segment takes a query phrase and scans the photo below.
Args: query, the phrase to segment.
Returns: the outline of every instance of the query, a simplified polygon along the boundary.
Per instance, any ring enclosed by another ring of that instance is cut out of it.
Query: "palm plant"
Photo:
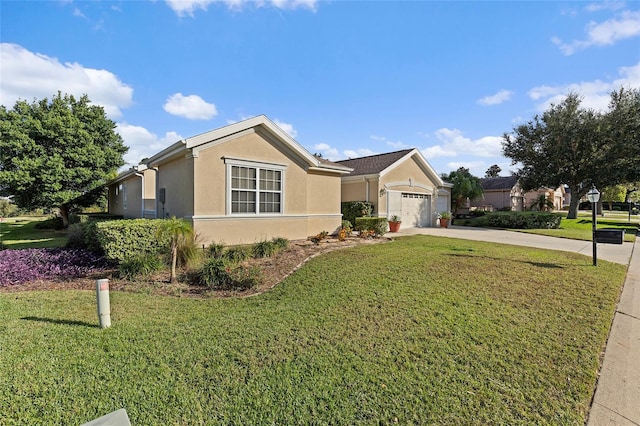
[[[448,175],[446,174],[441,175],[442,179],[445,181],[453,184],[452,193],[453,212],[455,216],[458,210],[466,204],[467,200],[471,201],[482,196],[484,192],[480,182],[480,179],[472,175],[469,170],[461,166],[458,170],[450,172]]]
[[[190,223],[185,220],[177,218],[174,216],[169,219],[163,221],[158,230],[158,237],[168,237],[170,242],[171,264],[171,271],[170,282],[173,283],[177,282],[176,267],[178,255],[178,250],[180,246],[188,244],[194,237],[194,232]]]
[[[532,209],[536,209],[539,211],[543,211],[552,210],[554,206],[553,200],[546,195],[548,194],[540,194],[531,202],[530,207]]]

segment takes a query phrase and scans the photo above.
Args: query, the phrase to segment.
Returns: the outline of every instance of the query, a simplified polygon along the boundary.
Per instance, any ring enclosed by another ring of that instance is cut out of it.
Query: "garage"
[[[389,191],[389,205],[389,217],[395,215],[400,217],[404,227],[428,227],[431,223],[431,196],[423,193],[414,193]]]

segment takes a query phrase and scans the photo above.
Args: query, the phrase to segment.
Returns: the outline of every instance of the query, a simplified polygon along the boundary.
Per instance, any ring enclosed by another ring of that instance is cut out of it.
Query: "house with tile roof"
[[[368,201],[374,204],[373,216],[389,218],[394,215],[401,218],[403,227],[424,227],[437,226],[439,212],[450,212],[452,184],[444,182],[418,149],[406,149],[387,153],[339,161],[335,162],[353,170],[341,177],[341,201]]]

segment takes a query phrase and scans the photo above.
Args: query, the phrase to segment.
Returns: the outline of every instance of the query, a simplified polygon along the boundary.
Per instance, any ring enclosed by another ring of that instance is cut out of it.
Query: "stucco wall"
[[[436,187],[426,174],[425,170],[411,157],[400,164],[380,178],[380,189],[388,188],[396,191],[414,193],[420,193],[432,195],[432,200],[431,211],[435,214],[435,199],[437,195]],[[379,201],[379,215],[386,215],[387,209],[387,200],[383,190],[382,195],[378,191]]]
[[[117,183],[109,185],[108,208],[109,213],[114,214],[121,215],[126,218],[138,218],[142,217],[142,181],[141,177],[133,175]]]
[[[366,201],[366,184],[364,179],[357,181],[350,181],[344,182],[341,186],[341,202],[352,201]]]
[[[164,212],[162,202],[158,202],[158,217],[162,218],[164,213],[164,217],[170,216],[183,217],[193,215],[193,158],[187,157],[180,158],[158,166],[158,191],[165,187],[166,199],[164,206]]]

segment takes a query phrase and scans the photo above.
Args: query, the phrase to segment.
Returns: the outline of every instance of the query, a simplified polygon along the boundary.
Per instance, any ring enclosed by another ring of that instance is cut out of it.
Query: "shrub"
[[[119,277],[126,279],[131,280],[139,276],[147,276],[162,269],[165,266],[160,257],[156,254],[143,254],[123,261],[118,267]]]
[[[278,250],[276,246],[272,241],[268,241],[264,240],[256,243],[252,247],[252,256],[255,258],[261,258],[270,257],[274,255]]]
[[[233,289],[243,291],[256,287],[262,280],[262,274],[260,269],[255,266],[250,266],[238,265],[229,272],[232,284],[230,289]]]
[[[237,263],[249,259],[252,255],[252,251],[250,246],[235,246],[227,249],[225,253],[224,258],[234,263]]]
[[[163,221],[160,219],[134,219],[130,220],[100,221],[89,221],[87,232],[94,233],[95,240],[100,250],[108,260],[121,262],[126,259],[135,257],[143,253],[158,253],[163,249],[169,245],[169,237],[165,235],[166,236],[158,237],[158,230]]]
[[[196,273],[196,277],[198,284],[206,286],[211,289],[224,290],[247,290],[256,286],[260,283],[262,276],[259,268],[235,264],[226,259],[214,258],[209,258]]]
[[[60,230],[64,229],[63,221],[61,217],[53,217],[39,222],[35,225],[35,229],[47,229]]]
[[[280,237],[276,237],[272,239],[273,244],[279,249],[277,250],[285,250],[289,247],[290,241],[286,238]]]
[[[353,228],[352,222],[351,222],[348,220],[342,220],[341,225],[341,229],[344,229],[346,232],[346,237],[351,236]]]
[[[18,284],[35,280],[50,279],[70,279],[84,276],[104,269],[107,265],[104,259],[87,250],[54,248],[55,249],[36,249],[4,250],[0,251],[0,286]]]
[[[356,219],[356,225],[355,229],[358,231],[373,231],[375,236],[380,236],[387,232],[387,219],[378,217],[362,217]]]
[[[559,228],[563,214],[546,212],[497,212],[491,213],[485,216],[488,226],[500,228],[515,229],[554,229]]]
[[[366,201],[350,201],[346,202],[341,202],[341,211],[343,216],[343,220],[348,220],[351,224],[356,223],[356,218],[370,216],[373,211],[374,207],[373,203]]]
[[[224,244],[220,243],[217,243],[213,242],[208,246],[207,251],[209,256],[215,258],[222,258],[224,255],[225,248]]]
[[[209,288],[214,288],[227,289],[231,283],[231,279],[229,275],[230,267],[230,263],[228,260],[219,258],[208,258],[203,264],[196,273],[196,277],[198,284],[206,286]]]

